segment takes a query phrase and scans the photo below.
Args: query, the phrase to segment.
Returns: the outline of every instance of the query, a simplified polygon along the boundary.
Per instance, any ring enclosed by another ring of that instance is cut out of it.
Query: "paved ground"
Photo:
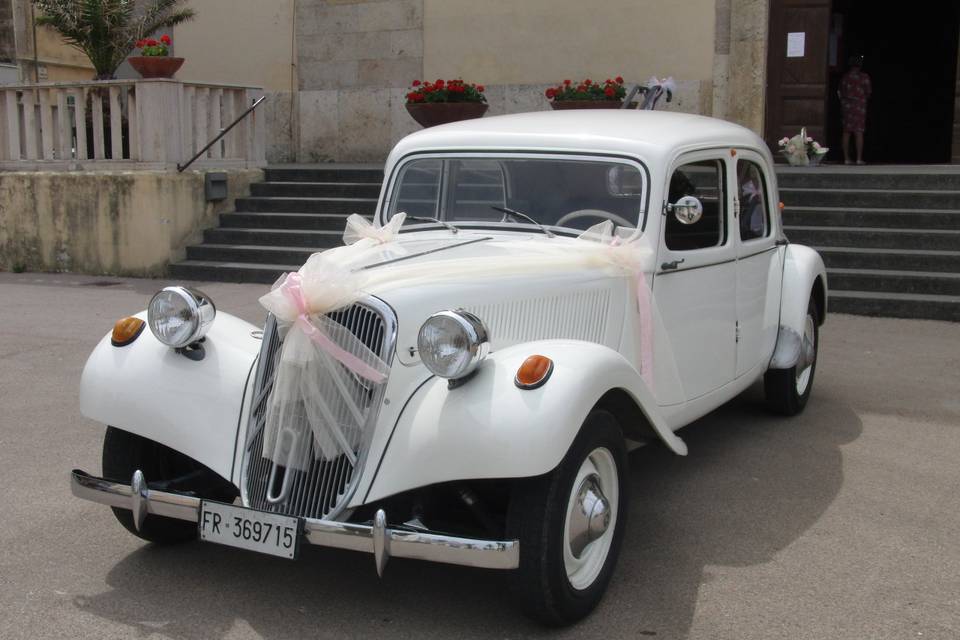
[[[171,549],[151,548],[123,531],[105,508],[71,498],[66,473],[74,465],[98,472],[102,428],[78,415],[77,382],[88,351],[118,317],[142,308],[161,282],[29,274],[0,276],[0,638],[191,638],[419,637],[707,638],[735,640],[785,638],[959,638],[960,627],[960,324],[833,316],[826,326],[814,393],[806,413],[790,421],[769,417],[757,406],[758,389],[682,431],[692,455],[680,459],[657,447],[631,455],[633,495],[626,545],[607,597],[593,616],[573,629],[557,632],[533,626],[512,609],[501,574],[392,560],[383,580],[378,580],[369,555],[309,548],[297,564],[199,543]],[[257,322],[260,285],[206,285],[219,308]]]

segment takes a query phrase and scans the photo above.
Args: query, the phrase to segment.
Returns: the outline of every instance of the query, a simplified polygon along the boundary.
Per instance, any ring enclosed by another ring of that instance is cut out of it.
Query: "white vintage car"
[[[810,395],[817,358],[818,330],[826,315],[827,285],[823,261],[811,248],[790,244],[783,235],[772,157],[761,139],[745,128],[707,117],[627,110],[547,112],[485,118],[427,129],[401,140],[389,157],[375,220],[350,218],[345,246],[314,255],[298,273],[285,275],[261,301],[270,312],[262,329],[216,310],[207,296],[186,287],[168,287],[151,299],[148,310],[121,320],[93,351],[82,375],[81,406],[84,415],[106,425],[102,479],[77,470],[70,477],[75,496],[112,506],[118,520],[135,535],[157,543],[201,539],[292,559],[305,543],[372,553],[379,573],[392,556],[508,571],[523,608],[546,623],[565,624],[589,614],[608,586],[627,524],[628,450],[649,443],[685,456],[688,448],[675,432],[763,379],[768,406],[785,415],[802,411]]]

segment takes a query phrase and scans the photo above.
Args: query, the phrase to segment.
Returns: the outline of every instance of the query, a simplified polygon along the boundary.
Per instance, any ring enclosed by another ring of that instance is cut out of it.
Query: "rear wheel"
[[[102,463],[103,475],[108,479],[129,484],[135,471],[140,470],[152,489],[160,485],[165,490],[196,494],[213,500],[232,502],[237,493],[232,485],[199,463],[184,455],[156,442],[114,427],[107,427],[104,439]],[[138,531],[134,523],[132,511],[112,506],[115,517],[128,531],[145,540],[160,544],[173,544],[191,540],[197,537],[197,523],[154,515],[147,515]]]
[[[627,481],[626,451],[621,430],[613,415],[603,410],[595,410],[590,413],[565,458],[556,469],[547,475],[519,482],[513,492],[508,513],[508,535],[520,540],[520,564],[513,581],[514,594],[529,615],[547,624],[560,625],[575,622],[590,613],[603,596],[616,563],[626,521]]]
[[[773,411],[785,415],[796,415],[804,409],[811,393],[817,361],[819,342],[819,313],[815,301],[811,298],[804,324],[804,330],[801,340],[799,360],[796,365],[788,369],[766,371],[764,379],[764,388],[767,406]]]

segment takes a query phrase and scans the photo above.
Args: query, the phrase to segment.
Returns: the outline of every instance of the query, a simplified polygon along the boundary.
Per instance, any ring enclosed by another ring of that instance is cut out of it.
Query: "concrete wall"
[[[712,103],[715,0],[693,0],[682,3],[666,3],[656,0],[606,0],[601,3],[558,2],[554,0],[492,0],[480,3],[463,0],[300,0],[296,6],[299,93],[292,97],[296,113],[290,135],[296,161],[381,161],[396,141],[419,128],[405,110],[405,95],[412,79],[458,77],[486,85],[491,115],[549,109],[543,90],[565,78],[590,76],[601,79],[620,74],[629,80],[644,81],[652,75],[673,75],[679,83],[675,101],[660,108],[710,114]],[[683,25],[683,51],[676,50],[679,35],[677,25]]]
[[[182,258],[185,245],[199,240],[203,229],[214,225],[218,213],[232,211],[234,198],[249,194],[249,183],[263,179],[261,170],[228,171],[229,199],[215,203],[206,203],[204,196],[204,175],[201,171],[184,173],[140,171],[132,172],[0,172],[0,270],[23,268],[33,271],[59,271],[109,275],[160,276],[170,261]]]
[[[685,0],[681,2],[665,2],[661,0],[603,0],[592,2],[559,2],[555,0],[484,0],[424,0],[424,73],[429,77],[462,77],[470,81],[499,85],[557,83],[566,78],[591,78],[600,80],[618,75],[643,81],[652,75],[673,76],[679,80],[707,80],[711,78],[714,34],[714,0]]]
[[[14,27],[16,34],[16,53],[20,69],[21,81],[32,82],[36,79],[35,69],[39,68],[40,81],[63,82],[93,79],[95,73],[92,65],[86,55],[65,43],[57,32],[45,26],[36,30],[36,52],[34,46],[33,16],[30,0],[7,0],[12,2]],[[37,64],[33,63],[36,57]]]

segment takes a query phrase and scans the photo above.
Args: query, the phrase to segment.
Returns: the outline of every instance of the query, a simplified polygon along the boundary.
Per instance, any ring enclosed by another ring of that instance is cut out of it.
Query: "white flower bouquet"
[[[779,142],[781,152],[791,165],[798,166],[818,165],[823,157],[830,149],[822,146],[811,137],[807,136],[806,129],[802,128],[798,135],[792,137],[784,137]]]

